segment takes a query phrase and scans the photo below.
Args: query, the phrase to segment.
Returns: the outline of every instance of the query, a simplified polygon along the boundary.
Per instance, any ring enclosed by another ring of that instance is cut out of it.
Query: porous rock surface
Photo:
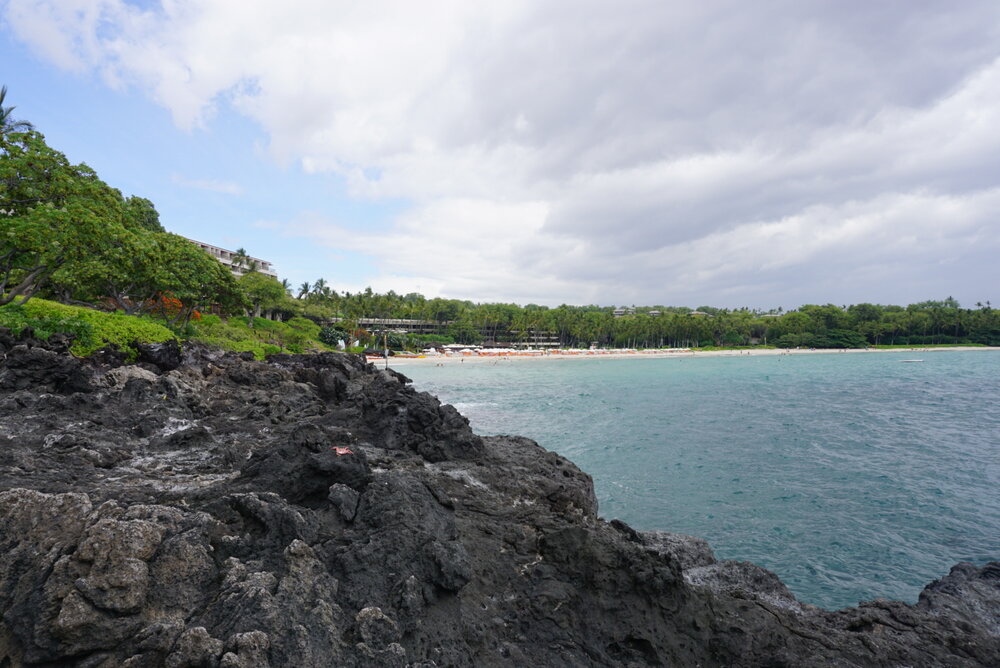
[[[114,350],[85,361],[68,356],[65,341],[16,340],[0,329],[0,666],[171,667],[253,668],[289,666],[1000,666],[1000,563],[959,565],[924,590],[917,605],[881,600],[834,612],[798,603],[774,574],[748,563],[717,561],[704,540],[660,532],[637,532],[623,523],[599,520],[591,479],[567,460],[522,437],[477,437],[457,410],[411,388],[406,378],[349,355],[276,356],[261,364],[241,356],[166,344],[144,347],[138,364],[124,365]]]

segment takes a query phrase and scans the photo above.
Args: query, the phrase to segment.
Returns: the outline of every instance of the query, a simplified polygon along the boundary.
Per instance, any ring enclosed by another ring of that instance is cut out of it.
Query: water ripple
[[[1000,415],[1000,352],[926,352],[924,365],[899,364],[897,354],[722,358],[691,360],[584,360],[498,365],[407,366],[415,385],[459,406],[478,433],[519,433],[567,456],[594,476],[602,516],[621,518],[640,529],[663,529],[707,537],[720,557],[750,560],[774,570],[802,600],[833,609],[880,596],[914,601],[922,585],[945,574],[954,562],[1000,559]]]

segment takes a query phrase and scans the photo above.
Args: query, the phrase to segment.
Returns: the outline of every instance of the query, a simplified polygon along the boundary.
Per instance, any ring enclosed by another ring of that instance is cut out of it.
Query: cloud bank
[[[789,1],[678,3],[635,0],[620,2],[333,2],[328,0],[129,3],[118,0],[9,0],[3,8],[6,25],[57,67],[99,75],[111,87],[137,87],[170,111],[179,128],[210,127],[216,116],[235,112],[253,118],[266,133],[273,160],[299,163],[306,172],[339,174],[355,198],[401,198],[410,204],[385,231],[365,233],[309,212],[289,211],[287,219],[267,222],[281,234],[308,236],[321,243],[371,254],[381,274],[368,277],[372,285],[490,301],[794,306],[805,301],[913,301],[952,294],[966,300],[988,299],[1000,235],[995,234],[1000,177],[1000,4],[970,0],[956,9],[943,3],[902,0],[878,3]]]

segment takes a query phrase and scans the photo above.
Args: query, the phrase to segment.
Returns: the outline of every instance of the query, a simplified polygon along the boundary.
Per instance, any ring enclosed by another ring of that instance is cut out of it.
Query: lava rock
[[[961,564],[926,588],[915,605],[881,600],[834,612],[799,603],[775,575],[753,564],[718,560],[702,539],[663,532],[640,532],[617,520],[601,520],[591,478],[566,459],[527,439],[511,436],[480,437],[454,408],[412,388],[404,375],[376,368],[355,354],[277,355],[258,363],[249,355],[171,344],[139,346],[139,364],[129,365],[113,347],[83,361],[66,354],[69,338],[41,341],[0,331],[0,666],[85,666],[258,668],[339,666],[801,666],[1000,666],[1000,564]]]
[[[182,361],[182,353],[179,345],[175,340],[160,343],[136,343],[135,347],[138,352],[137,362],[150,364],[162,372],[170,371],[179,367]]]

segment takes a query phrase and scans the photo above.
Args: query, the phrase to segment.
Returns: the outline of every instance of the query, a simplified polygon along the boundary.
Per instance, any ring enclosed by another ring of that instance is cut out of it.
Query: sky
[[[122,193],[150,198],[168,231],[269,260],[295,286],[323,277],[337,291],[377,290],[493,302],[791,308],[807,303],[909,303],[952,296],[968,307],[1000,296],[1000,4],[993,0],[952,3],[918,0],[781,0],[678,2],[659,0],[348,1],[336,0],[0,0],[0,77],[18,119],[28,120],[74,163],[85,162]]]

